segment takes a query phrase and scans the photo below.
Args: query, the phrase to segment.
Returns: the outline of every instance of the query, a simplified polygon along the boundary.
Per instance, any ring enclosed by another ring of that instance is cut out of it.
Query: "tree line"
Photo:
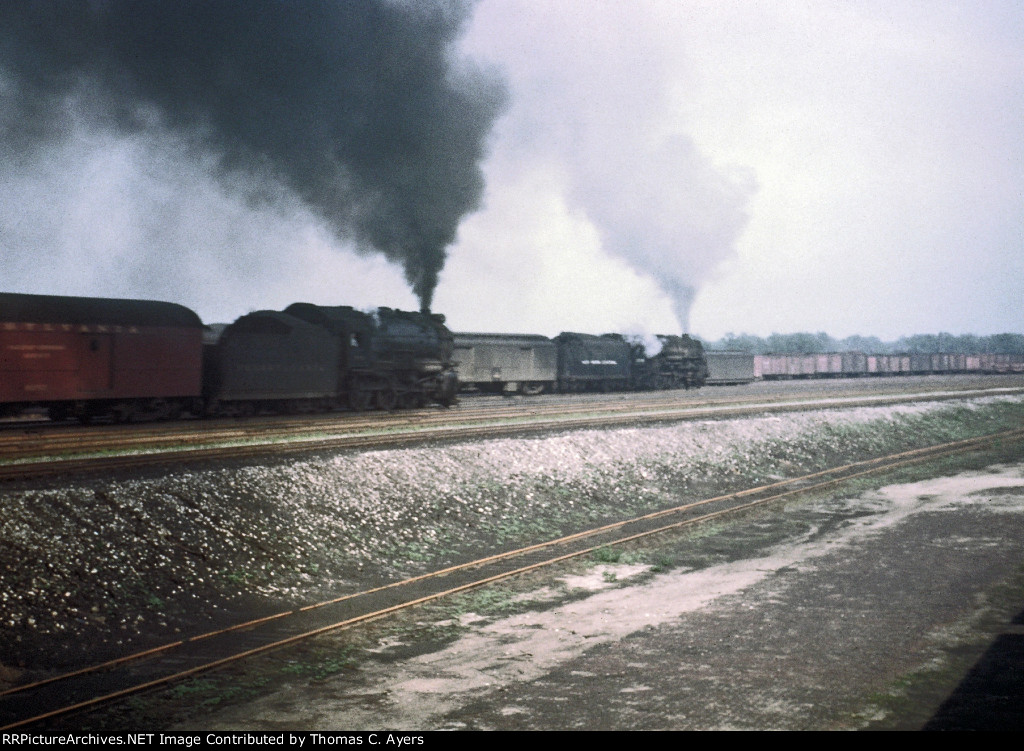
[[[742,351],[753,354],[786,353],[816,353],[854,351],[872,354],[921,353],[940,353],[963,354],[982,353],[1005,354],[1024,354],[1024,335],[1007,333],[988,336],[956,335],[947,333],[931,334],[920,334],[903,337],[893,342],[884,342],[879,337],[854,335],[841,339],[836,339],[823,332],[816,333],[772,334],[766,338],[744,333],[738,335],[730,332],[720,339],[706,344],[709,349]]]

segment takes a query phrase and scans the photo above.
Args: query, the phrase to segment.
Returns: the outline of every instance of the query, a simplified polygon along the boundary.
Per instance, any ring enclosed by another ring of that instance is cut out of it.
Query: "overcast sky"
[[[826,331],[834,336],[1024,332],[1024,9],[1019,0],[956,2],[598,0],[480,0],[462,38],[460,52],[505,80],[508,100],[490,135],[482,209],[463,219],[432,303],[455,330],[557,333],[561,330],[647,332],[691,331],[713,340],[728,332]],[[289,191],[256,201],[240,185],[245,175],[211,178],[210,156],[160,128],[118,133],[75,111],[67,137],[0,170],[0,288],[8,291],[157,298],[185,302],[210,323],[293,301],[412,308],[418,304],[399,268],[379,256],[354,253]],[[166,253],[141,252],[158,244]]]

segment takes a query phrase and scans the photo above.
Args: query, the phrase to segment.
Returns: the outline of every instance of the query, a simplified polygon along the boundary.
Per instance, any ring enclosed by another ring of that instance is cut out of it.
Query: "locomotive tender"
[[[118,421],[175,417],[185,411],[198,415],[239,415],[265,411],[295,412],[325,410],[344,404],[354,409],[408,407],[435,401],[447,407],[456,400],[457,382],[452,360],[452,338],[442,316],[382,309],[371,315],[346,307],[328,307],[297,303],[282,312],[257,310],[226,326],[204,327],[196,313],[182,306],[164,302],[0,293],[0,417],[14,415],[31,407],[46,408],[53,420],[73,416],[84,422],[103,415]]]

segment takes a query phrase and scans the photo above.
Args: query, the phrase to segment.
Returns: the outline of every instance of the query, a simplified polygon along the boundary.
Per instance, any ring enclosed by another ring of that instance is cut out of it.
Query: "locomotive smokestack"
[[[222,178],[244,172],[255,184],[249,196],[275,196],[282,184],[329,224],[337,238],[401,264],[423,307],[429,307],[446,251],[463,216],[477,208],[484,185],[479,165],[488,133],[506,98],[501,83],[457,57],[453,47],[470,16],[469,0],[305,0],[301,3],[261,0],[242,3],[228,0],[41,0],[0,4],[0,147],[22,155],[32,146],[60,141],[73,118],[82,114],[125,133],[171,133],[216,155],[212,170]]]

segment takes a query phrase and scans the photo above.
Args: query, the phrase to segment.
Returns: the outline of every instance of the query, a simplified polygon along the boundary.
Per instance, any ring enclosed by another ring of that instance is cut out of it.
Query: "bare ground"
[[[311,680],[298,670],[271,694],[215,712],[195,711],[178,728],[231,729],[798,729],[913,728],[924,724],[974,660],[1024,603],[1024,462],[882,488],[844,499],[826,499],[753,515],[666,542],[657,549],[523,583],[477,602],[486,607],[423,611],[408,622],[382,629],[351,668]],[[344,633],[322,640],[309,654],[292,656],[293,662],[351,652],[355,637]],[[431,648],[430,634],[444,634]]]

